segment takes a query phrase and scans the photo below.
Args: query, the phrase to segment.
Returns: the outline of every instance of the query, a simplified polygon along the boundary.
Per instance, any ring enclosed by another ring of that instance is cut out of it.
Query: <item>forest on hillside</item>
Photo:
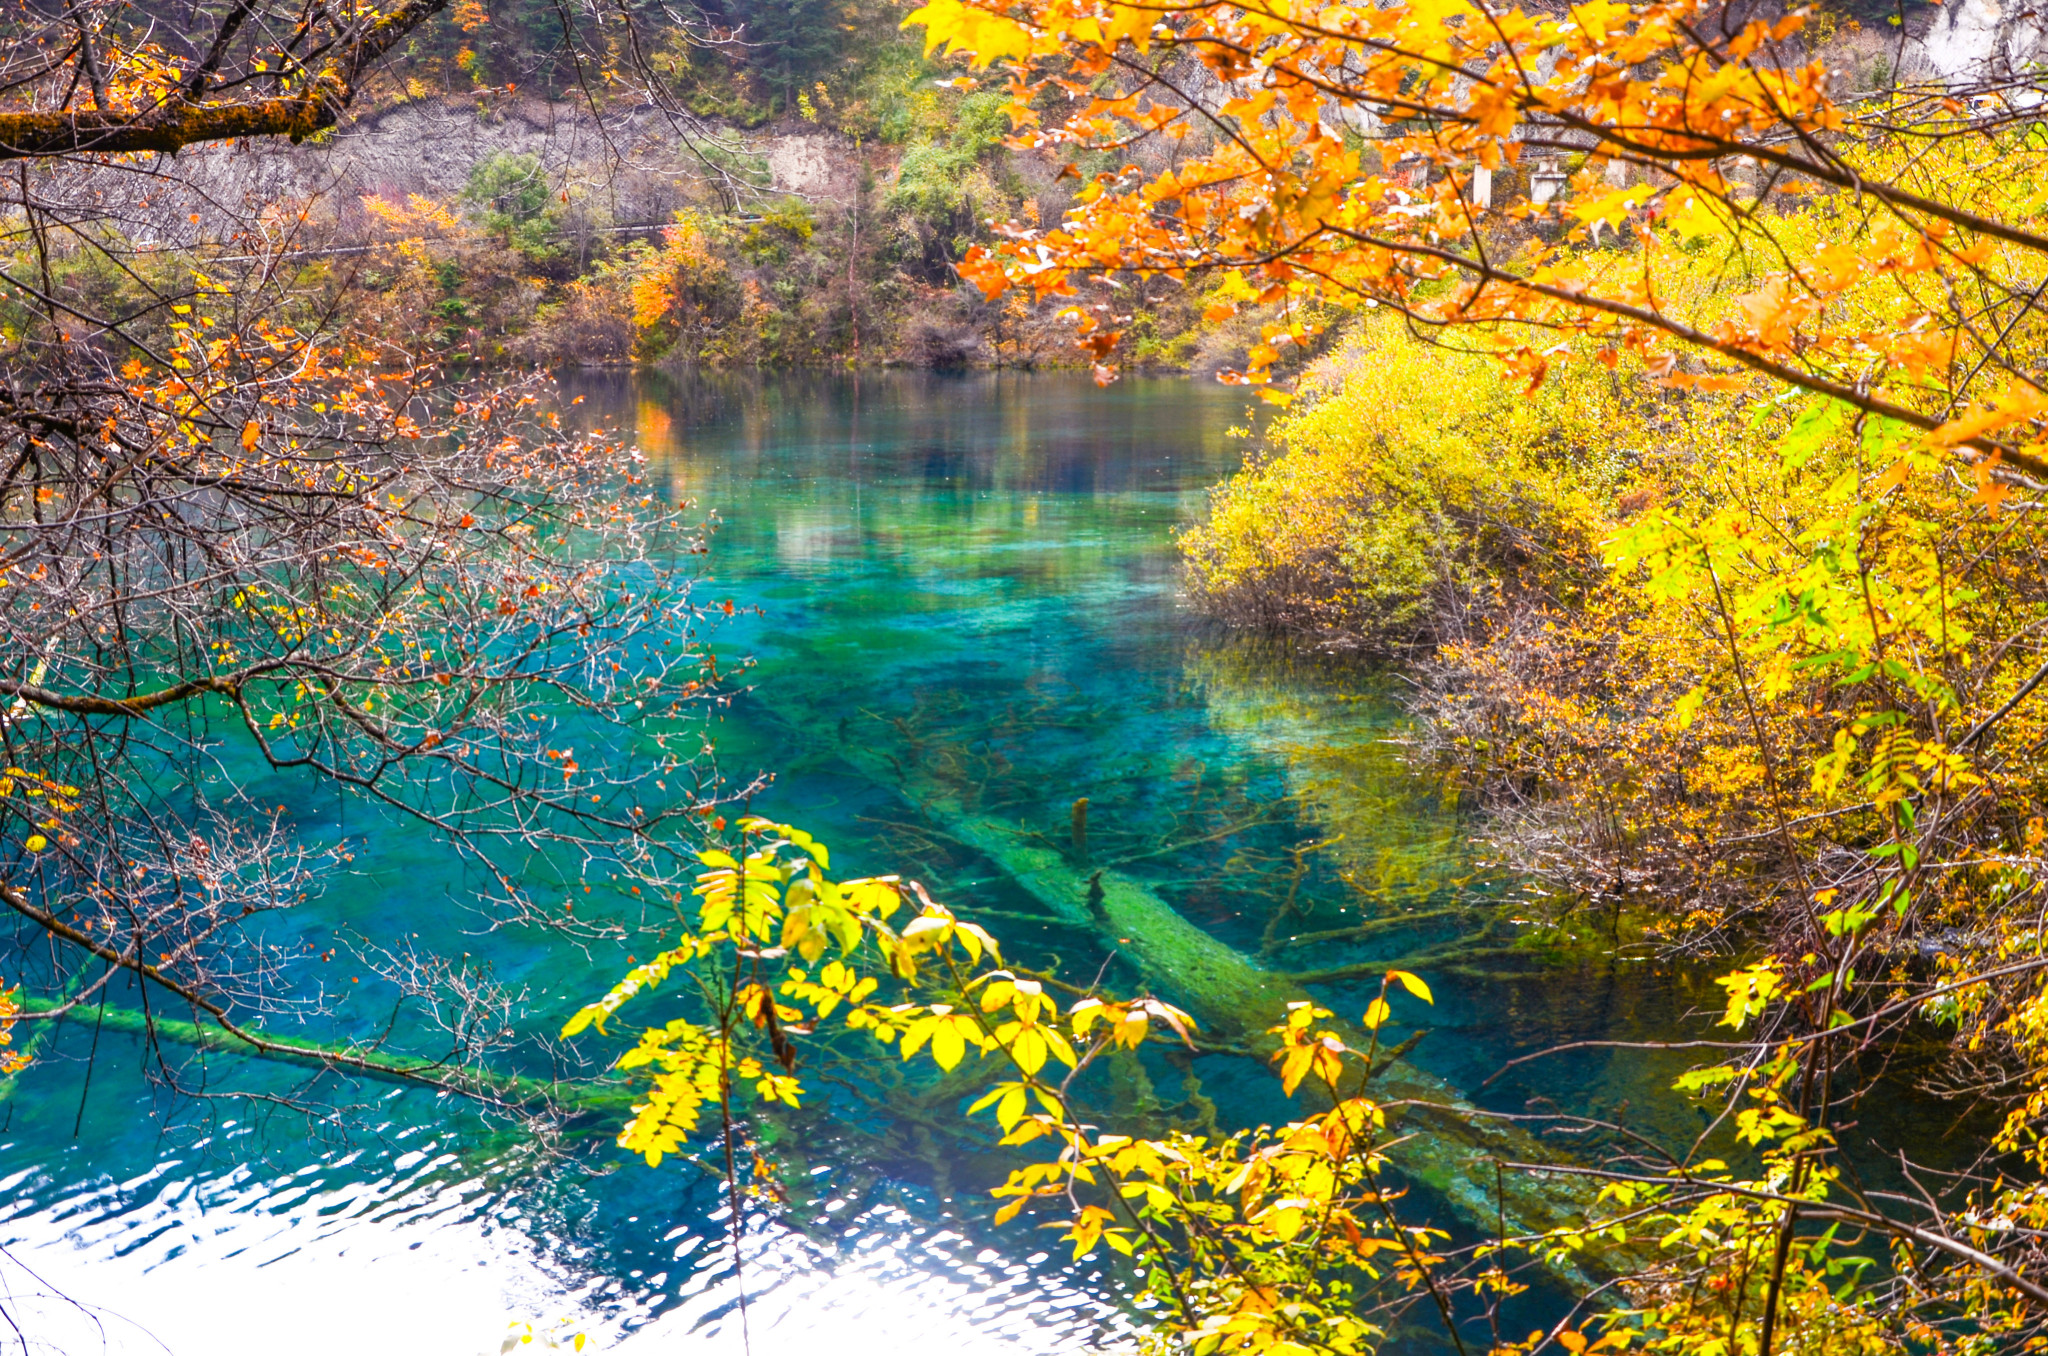
[[[808,2],[737,8],[655,6],[582,16],[547,5],[439,5],[363,75],[344,122],[302,138],[211,143],[197,150],[210,191],[194,194],[166,185],[118,228],[139,244],[178,243],[202,253],[235,236],[253,203],[282,194],[308,208],[294,230],[299,289],[371,332],[419,336],[450,361],[503,365],[700,363],[732,367],[883,365],[944,368],[1073,364],[1072,327],[1040,307],[991,305],[957,276],[956,263],[998,218],[1063,211],[1080,184],[1063,163],[1011,151],[1001,95],[962,88],[891,7]],[[1196,357],[1200,305],[1175,288],[1140,288],[1134,362],[1183,367]],[[102,305],[136,304],[135,283],[82,262],[84,274],[52,277],[57,289]],[[1227,343],[1203,355],[1211,371],[1227,363]]]

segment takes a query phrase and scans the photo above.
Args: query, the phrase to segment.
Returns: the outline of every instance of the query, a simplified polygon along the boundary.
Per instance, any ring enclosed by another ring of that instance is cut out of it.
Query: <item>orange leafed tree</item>
[[[1726,386],[1753,375],[1835,398],[1925,431],[1969,461],[2040,477],[2048,468],[2035,446],[2044,402],[2025,361],[2043,252],[2041,142],[2023,126],[2037,83],[2021,75],[1851,99],[1815,51],[1804,12],[1745,12],[1696,0],[1523,9],[1452,0],[1309,6],[1264,1],[1163,6],[1081,0],[932,0],[911,16],[931,42],[1008,74],[1020,141],[1075,156],[1109,154],[1061,223],[1010,226],[997,249],[976,253],[964,270],[991,295],[1021,285],[1044,297],[1076,294],[1088,277],[1127,270],[1213,283],[1212,315],[1258,306],[1265,322],[1240,379],[1269,386],[1282,352],[1316,332],[1314,302],[1392,307],[1426,330],[1476,324],[1486,346],[1536,382],[1562,338],[1580,336],[1607,361],[1632,351],[1666,384]],[[1676,253],[1716,252],[1727,284],[1706,294],[1667,283]],[[1085,340],[1104,358],[1114,347],[1114,302],[1079,301]],[[1550,191],[1494,203],[1490,182],[1508,175],[1551,174]]]

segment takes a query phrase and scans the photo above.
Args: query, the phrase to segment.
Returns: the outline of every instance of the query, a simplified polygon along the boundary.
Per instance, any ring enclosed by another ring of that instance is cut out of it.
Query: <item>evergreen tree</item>
[[[746,43],[745,58],[748,68],[766,88],[783,93],[785,110],[794,104],[796,90],[817,78],[839,53],[845,33],[841,0],[742,0],[733,6],[742,25],[739,37]]]

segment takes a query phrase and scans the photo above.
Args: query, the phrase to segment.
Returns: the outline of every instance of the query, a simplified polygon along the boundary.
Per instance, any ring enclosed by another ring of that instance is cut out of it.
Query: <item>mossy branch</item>
[[[362,74],[405,37],[446,6],[449,0],[410,0],[406,4],[358,29],[299,91],[263,98],[215,103],[198,103],[200,73],[159,105],[131,112],[73,109],[0,113],[0,161],[45,158],[81,153],[110,154],[154,152],[173,155],[190,145],[252,137],[284,136],[296,142],[334,125],[356,96]]]

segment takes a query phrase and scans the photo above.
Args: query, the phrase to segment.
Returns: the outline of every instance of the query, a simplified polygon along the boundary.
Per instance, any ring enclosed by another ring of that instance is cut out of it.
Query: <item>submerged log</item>
[[[262,1043],[254,1046],[231,1031],[153,1012],[109,1004],[74,1010],[81,1021],[95,1023],[104,1031],[167,1042],[199,1050],[222,1052],[329,1070],[339,1073],[456,1093],[496,1104],[533,1108],[554,1107],[574,1115],[624,1115],[636,1097],[623,1080],[557,1081],[518,1075],[488,1073],[385,1052],[345,1042],[325,1042],[251,1030]],[[54,1010],[61,1000],[31,997],[24,1002],[29,1012]],[[11,1092],[11,1079],[0,1093]]]
[[[1146,883],[1112,868],[1078,865],[1049,841],[1015,824],[970,810],[937,781],[846,746],[841,753],[863,774],[910,797],[943,835],[993,861],[1057,921],[1095,933],[1104,946],[1134,961],[1151,985],[1195,1016],[1209,1039],[1248,1048],[1263,1059],[1280,1045],[1266,1030],[1281,1021],[1289,1003],[1311,999],[1294,977],[1267,968],[1192,923]],[[1395,1157],[1401,1172],[1444,1202],[1467,1226],[1483,1233],[1533,1234],[1581,1222],[1592,1195],[1584,1179],[1498,1171],[1499,1162],[1570,1164],[1573,1160],[1518,1125],[1485,1117],[1449,1083],[1400,1059],[1387,1059],[1373,1080],[1371,1096],[1384,1103],[1398,1102],[1409,1135]],[[1365,1049],[1364,1034],[1357,1024],[1333,1022],[1353,1048]]]
[[[60,1024],[60,1018],[35,1022],[25,1041],[14,1052],[25,1062],[13,1071],[0,1076],[0,1105],[11,1100],[22,1069],[32,1064],[54,1028]],[[68,979],[60,995],[44,1000],[29,999],[27,1009],[49,1011],[64,1007],[76,997],[83,984],[86,972],[81,968]]]

